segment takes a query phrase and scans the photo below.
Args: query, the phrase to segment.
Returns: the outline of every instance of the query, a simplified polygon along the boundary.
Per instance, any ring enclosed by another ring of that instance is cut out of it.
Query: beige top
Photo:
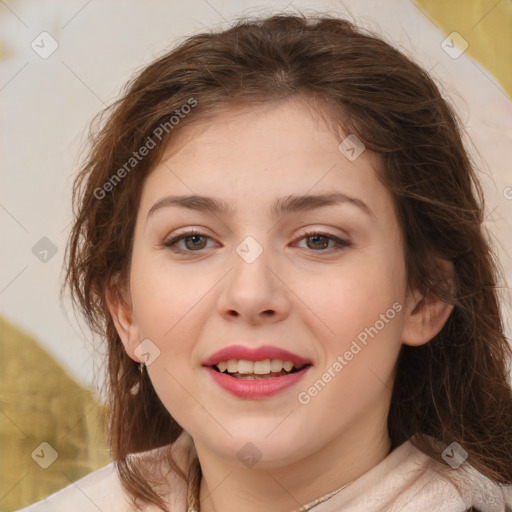
[[[409,440],[394,450],[381,462],[330,498],[314,506],[314,512],[399,512],[433,511],[440,512],[464,512],[472,506],[480,512],[512,512],[512,485],[504,486],[494,483],[465,462],[456,469],[435,461],[413,446]],[[99,512],[132,512],[136,510],[127,494],[122,487],[113,462],[90,474],[43,500],[16,512]],[[171,470],[166,478],[171,490],[167,503],[170,512],[187,512],[187,484]],[[174,459],[182,469],[187,468],[192,458],[197,456],[190,436],[184,432],[171,448]],[[156,467],[164,468],[163,457],[168,446],[129,456]],[[162,512],[156,506],[148,505],[145,512]]]

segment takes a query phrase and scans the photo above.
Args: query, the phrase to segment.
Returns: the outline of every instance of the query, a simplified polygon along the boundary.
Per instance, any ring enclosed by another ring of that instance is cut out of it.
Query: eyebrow
[[[375,215],[367,205],[360,199],[352,197],[343,193],[336,192],[332,193],[313,195],[292,195],[277,199],[272,206],[271,213],[273,218],[278,218],[296,212],[308,211],[319,208],[346,203],[356,206],[368,215],[375,217]],[[160,199],[152,206],[147,215],[146,222],[159,210],[165,208],[175,206],[197,211],[208,211],[226,216],[232,216],[234,212],[228,203],[220,199],[206,196],[192,195],[185,196],[167,196]]]

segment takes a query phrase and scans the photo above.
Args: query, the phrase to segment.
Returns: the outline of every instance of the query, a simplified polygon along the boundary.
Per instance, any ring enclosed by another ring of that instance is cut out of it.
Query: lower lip
[[[247,399],[259,399],[273,396],[292,386],[302,379],[311,367],[310,365],[303,369],[291,374],[263,379],[254,379],[254,380],[234,378],[224,373],[219,372],[210,367],[206,368],[216,383],[227,392],[237,397]]]

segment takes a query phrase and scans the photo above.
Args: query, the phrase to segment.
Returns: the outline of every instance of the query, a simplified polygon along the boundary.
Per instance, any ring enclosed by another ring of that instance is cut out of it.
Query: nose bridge
[[[253,235],[248,235],[240,242],[236,248],[236,252],[241,259],[247,264],[250,265],[259,259],[267,260],[267,256],[261,259],[261,257],[265,251],[268,255],[268,244],[265,250],[263,246]],[[261,242],[262,235],[257,236]],[[265,243],[264,241],[261,243]]]
[[[247,235],[236,247],[233,257],[234,271],[231,281],[231,285],[241,284],[245,283],[255,292],[262,294],[270,290],[264,290],[265,287],[269,288],[271,284],[267,274],[271,273],[269,267],[270,262],[269,259],[270,248],[263,238],[263,235]],[[256,236],[260,239],[261,243],[257,240]]]
[[[236,314],[252,321],[264,313],[267,317],[270,311],[273,317],[285,315],[288,310],[288,303],[284,286],[275,275],[274,265],[271,250],[267,243],[269,237],[248,235],[235,248],[232,261],[233,268],[219,303],[219,308],[221,313],[232,315]],[[260,237],[261,243],[256,239]]]

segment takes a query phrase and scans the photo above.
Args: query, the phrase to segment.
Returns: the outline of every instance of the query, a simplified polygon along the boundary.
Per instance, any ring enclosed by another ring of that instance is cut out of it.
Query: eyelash
[[[331,234],[318,231],[311,231],[303,234],[299,241],[309,237],[322,236],[334,241],[337,245],[329,249],[311,250],[314,252],[324,252],[339,251],[347,247],[353,246],[350,242],[341,239]],[[190,254],[196,252],[201,252],[203,249],[196,251],[178,249],[174,247],[178,242],[186,238],[194,236],[200,236],[206,238],[211,238],[196,230],[191,230],[180,234],[167,240],[163,244],[163,246],[167,247],[176,253],[183,254]]]

